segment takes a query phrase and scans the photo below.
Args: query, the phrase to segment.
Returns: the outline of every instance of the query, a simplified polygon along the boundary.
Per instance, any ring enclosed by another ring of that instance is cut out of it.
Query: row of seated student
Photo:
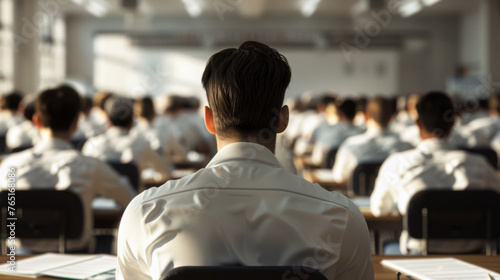
[[[382,104],[376,105],[372,103],[368,109],[366,98],[361,98],[356,101],[348,98],[342,99],[329,94],[321,98],[312,98],[304,100],[297,100],[293,103],[289,129],[284,134],[285,142],[293,151],[294,156],[302,156],[310,153],[310,162],[316,166],[327,166],[327,156],[329,151],[338,150],[347,138],[356,135],[377,130],[373,126],[382,127],[384,132],[398,137],[399,141],[412,145],[406,147],[417,147],[422,140],[415,120],[417,119],[416,104],[422,94],[412,94],[407,98],[406,107],[397,112],[394,99],[377,97]],[[452,130],[448,141],[461,148],[491,148],[500,154],[500,124],[498,117],[500,110],[500,93],[492,94],[489,99],[454,100],[453,111],[457,113],[457,120]],[[373,114],[383,115],[375,118],[385,118],[384,123],[375,123]],[[335,177],[340,181],[345,181],[346,177],[338,175],[341,170],[337,169]],[[348,173],[351,168],[349,165],[344,173]],[[394,150],[406,149],[405,147],[398,147]]]
[[[8,171],[12,167],[16,168],[18,189],[41,188],[72,189],[81,195],[86,213],[84,236],[69,248],[73,251],[84,251],[92,247],[90,201],[98,195],[115,199],[120,205],[128,205],[119,227],[117,279],[161,279],[174,267],[185,265],[216,265],[231,264],[254,265],[297,265],[313,259],[315,267],[330,279],[374,279],[368,230],[361,212],[351,200],[337,192],[330,192],[285,170],[273,153],[284,143],[284,152],[306,152],[315,148],[310,140],[314,134],[313,141],[328,140],[322,133],[335,124],[329,123],[315,133],[314,119],[320,125],[321,116],[307,113],[311,121],[299,121],[304,116],[292,115],[290,121],[291,139],[285,134],[281,140],[275,135],[286,131],[289,120],[289,107],[282,106],[285,92],[291,78],[291,70],[285,57],[266,45],[256,42],[245,42],[240,47],[222,50],[211,57],[203,73],[202,82],[210,105],[205,110],[205,123],[208,131],[216,136],[218,152],[206,167],[179,180],[169,180],[162,187],[147,189],[132,199],[135,194],[131,187],[100,159],[83,155],[73,148],[69,142],[78,125],[79,96],[71,87],[63,86],[43,91],[36,99],[33,121],[40,132],[40,140],[33,149],[10,155],[0,165],[0,188],[4,189]],[[496,173],[482,157],[451,149],[447,141],[452,133],[455,118],[453,102],[444,92],[432,92],[422,96],[416,104],[415,122],[421,141],[416,148],[403,151],[387,149],[386,154],[391,153],[382,166],[371,200],[371,210],[377,216],[395,211],[403,214],[409,197],[418,190],[431,187],[461,190],[467,188],[490,188],[500,191]],[[388,107],[394,108],[395,104],[376,97],[367,103],[365,128],[356,128],[357,133],[350,134],[338,145],[354,145],[367,139],[370,144],[386,144],[370,134],[376,132],[393,145],[404,145],[390,133]],[[101,114],[111,121],[114,138],[131,127],[130,119],[132,102],[118,97],[102,95],[98,106]],[[351,100],[326,101],[325,111],[329,119],[343,125],[333,136],[355,125],[356,105]],[[52,244],[38,240],[23,240],[23,246],[33,251],[45,250]],[[402,239],[403,252],[419,251],[418,241]],[[89,139],[85,145],[108,143],[105,134]],[[476,250],[474,241],[465,246],[453,247],[467,251]],[[436,248],[449,249],[450,243],[438,243]],[[94,150],[84,145],[83,150]],[[306,134],[300,126],[308,129]],[[135,154],[130,150],[129,158]]]

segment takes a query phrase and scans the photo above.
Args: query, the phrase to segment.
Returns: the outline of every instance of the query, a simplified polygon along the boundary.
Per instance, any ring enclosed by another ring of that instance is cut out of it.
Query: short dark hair
[[[35,111],[39,118],[42,126],[50,129],[55,132],[68,132],[70,129],[72,124],[78,116],[80,109],[80,97],[76,91],[70,86],[63,86],[56,88],[48,89],[42,92],[37,98],[35,104]]]
[[[244,134],[253,133],[266,128],[271,129],[274,134],[278,124],[273,124],[280,111],[286,90],[291,80],[291,71],[286,58],[276,50],[264,44],[252,41],[248,41],[242,44],[238,49],[234,48],[225,49],[215,54],[209,59],[202,77],[202,84],[206,91],[209,105],[214,115],[214,123],[217,133],[224,137],[237,133]]]
[[[446,93],[438,91],[433,91],[424,95],[418,102],[416,106],[419,118],[426,131],[434,134],[441,138],[448,137],[454,124],[455,115],[454,108],[451,98]]]
[[[384,128],[388,126],[391,119],[393,115],[392,105],[391,105],[389,100],[385,98],[381,97],[375,97],[370,100],[367,105],[366,109],[366,113],[378,124]]]
[[[354,118],[356,114],[356,103],[351,99],[341,99],[343,100],[338,100],[339,104],[338,105],[338,111],[344,115],[349,121],[352,121]]]
[[[137,116],[145,118],[148,122],[152,122],[153,120],[156,115],[153,100],[148,96],[137,100],[135,104],[135,108],[136,114]]]
[[[90,115],[89,114],[93,106],[93,101],[91,97],[85,96],[81,98],[81,103],[82,101],[81,108],[81,112],[86,115]]]
[[[32,121],[32,118],[35,112],[35,103],[36,102],[32,101],[25,105],[24,112],[24,114],[23,114],[26,120]]]
[[[106,102],[104,106],[105,107],[105,111],[109,119],[113,126],[122,127],[128,128],[133,122],[133,103],[134,103],[131,99],[127,98],[119,97],[110,97]]]
[[[18,91],[13,91],[1,97],[1,109],[4,109],[12,111],[17,111],[19,107],[19,105],[23,97],[22,93]]]

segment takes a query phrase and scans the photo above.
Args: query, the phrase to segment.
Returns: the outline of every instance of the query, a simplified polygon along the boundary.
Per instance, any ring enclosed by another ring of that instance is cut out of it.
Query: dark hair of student
[[[209,59],[202,77],[202,84],[206,91],[209,105],[213,111],[215,128],[218,136],[229,137],[236,134],[246,136],[256,133],[262,129],[271,129],[272,132],[276,132],[277,125],[286,90],[291,80],[291,71],[286,58],[276,50],[264,44],[252,41],[248,41],[242,44],[238,49],[234,48],[225,49],[215,54]]]
[[[56,88],[48,89],[42,92],[37,98],[35,102],[35,110],[43,127],[49,128],[55,132],[68,132],[72,124],[77,117],[80,111],[80,97],[76,91],[68,85]]]
[[[26,120],[32,121],[32,118],[35,112],[35,102],[33,101],[25,105],[24,112],[24,114],[23,114]]]
[[[93,102],[92,98],[88,97],[89,96],[85,96],[81,98],[82,105],[81,106],[81,111],[84,115],[88,116],[89,115],[91,110],[93,106]]]
[[[137,116],[145,118],[148,122],[152,122],[154,119],[156,114],[155,112],[153,100],[149,97],[144,97],[142,98],[137,100],[135,104],[135,111]]]
[[[341,99],[343,100],[338,100],[339,102],[338,108],[339,112],[343,114],[348,120],[352,122],[356,114],[356,103],[351,99]]]
[[[432,133],[441,138],[445,138],[448,137],[454,124],[455,114],[451,98],[443,92],[438,91],[434,91],[426,94],[420,99],[416,106],[419,118],[424,127],[427,132]]]
[[[1,109],[13,111],[17,111],[19,107],[19,105],[23,97],[22,93],[18,91],[13,91],[1,97],[0,105]]]
[[[367,105],[366,113],[378,124],[384,128],[388,126],[393,114],[392,105],[390,101],[385,98],[381,97],[375,97],[370,100]]]
[[[120,97],[112,97],[107,100],[105,104],[105,111],[109,119],[113,126],[128,128],[132,125],[133,121],[133,102],[131,99]]]

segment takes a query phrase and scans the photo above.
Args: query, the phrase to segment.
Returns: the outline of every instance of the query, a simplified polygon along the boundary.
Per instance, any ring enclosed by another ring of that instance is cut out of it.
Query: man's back
[[[254,265],[303,265],[317,268],[330,279],[373,279],[368,233],[365,221],[357,208],[350,200],[335,192],[328,192],[282,169],[273,154],[261,145],[246,143],[229,144],[221,150],[206,168],[181,180],[168,182],[161,187],[148,190],[136,198],[127,209],[121,222],[118,246],[119,269],[117,273],[118,279],[159,279],[174,267],[189,265],[218,265],[231,264]]]
[[[107,165],[99,160],[83,156],[71,146],[69,142],[56,139],[40,141],[34,148],[13,155],[5,159],[0,166],[0,189],[6,189],[7,176],[11,167],[16,168],[16,190],[42,189],[71,190],[80,195],[84,208],[84,232],[81,238],[68,244],[69,250],[81,250],[88,247],[92,234],[92,211],[91,204],[96,195],[115,199],[121,206],[126,206],[133,196],[133,192],[126,182],[120,180],[119,176]],[[53,250],[57,248],[57,239],[50,243],[46,240],[32,240],[28,242],[23,239],[23,247],[30,250],[39,251]]]

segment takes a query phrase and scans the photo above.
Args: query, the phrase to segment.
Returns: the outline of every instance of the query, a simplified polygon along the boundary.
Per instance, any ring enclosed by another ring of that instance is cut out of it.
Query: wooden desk
[[[500,273],[500,256],[471,255],[429,255],[428,258],[432,258],[451,257],[459,259],[482,267],[496,272]],[[413,258],[426,258],[422,256],[372,256],[373,266],[374,264],[375,278],[377,280],[396,280],[396,271],[392,270],[382,265],[381,262],[384,259],[390,259]],[[411,278],[402,275],[401,279],[407,280]]]
[[[500,273],[500,256],[469,255],[443,255],[435,256],[430,255],[429,258],[442,257],[452,257],[471,263],[496,272]],[[396,272],[391,269],[385,267],[380,263],[384,259],[390,259],[413,258],[426,258],[422,256],[372,256],[373,266],[374,264],[375,280],[396,280]],[[0,275],[0,280],[12,280],[33,279],[33,278],[5,275]],[[0,263],[3,264],[8,260],[8,256],[0,256]],[[35,279],[40,280],[53,280],[57,278],[45,277],[41,277]],[[25,258],[30,256],[17,256],[15,261]],[[408,278],[403,275],[401,279],[407,280]]]
[[[321,169],[308,169],[302,171],[302,177],[313,184],[316,183],[320,185],[327,190],[332,191],[337,191],[343,194],[347,194],[347,184],[341,184],[337,183],[333,180],[332,169]]]

